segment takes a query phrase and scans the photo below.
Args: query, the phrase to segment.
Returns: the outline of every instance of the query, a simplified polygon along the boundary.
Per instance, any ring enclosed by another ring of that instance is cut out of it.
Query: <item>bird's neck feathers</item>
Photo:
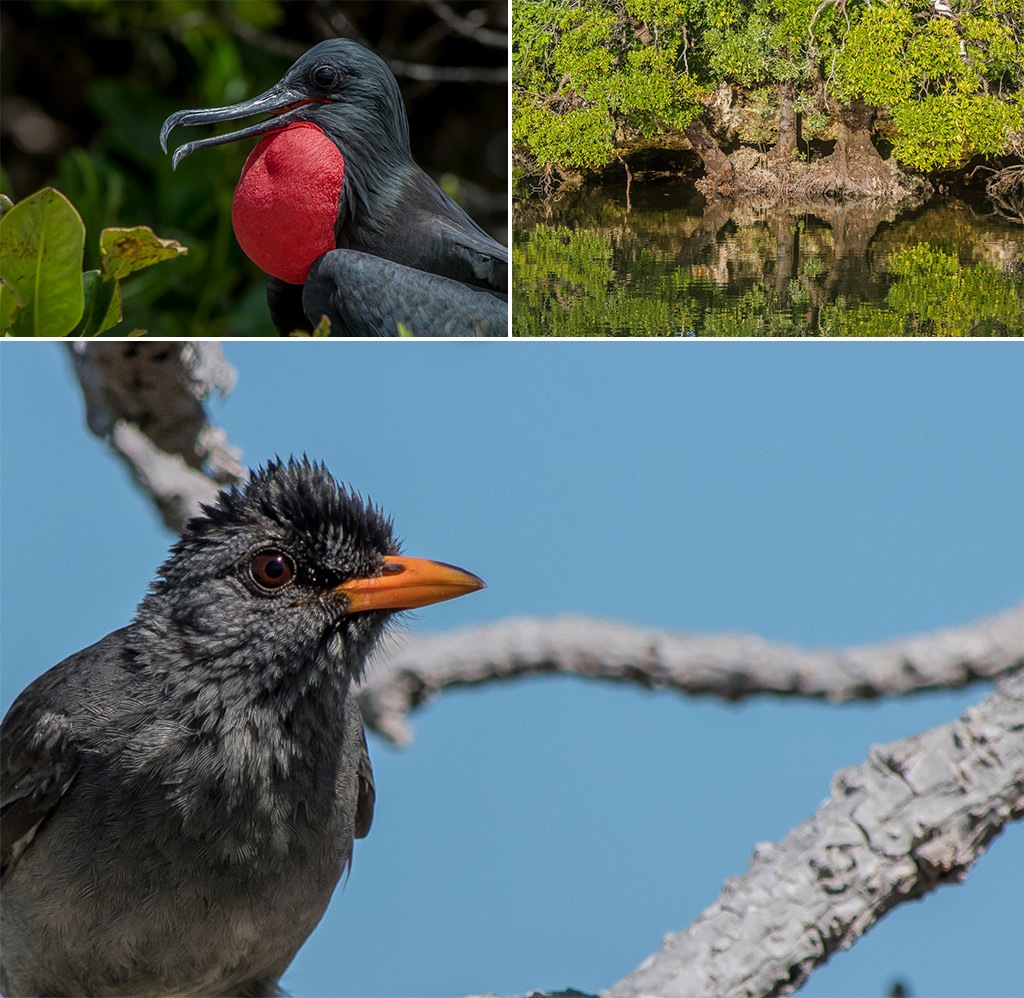
[[[196,599],[168,600],[158,587],[144,598],[129,632],[128,643],[138,670],[169,682],[233,684],[248,698],[284,695],[281,691],[285,686],[297,696],[304,695],[307,687],[328,681],[346,689],[354,671],[359,671],[361,643],[344,641],[333,629],[296,626],[295,621],[275,619],[275,612],[268,606],[266,614],[236,618],[219,592],[196,594]],[[203,672],[181,667],[181,662],[203,663]]]
[[[412,158],[408,120],[397,83],[389,71],[366,77],[346,101],[320,106],[316,112],[324,124],[324,131],[339,148],[347,164],[337,230],[346,224],[378,230],[399,206],[405,177],[418,169]]]
[[[353,680],[358,680],[365,658],[380,633],[381,625],[365,619],[343,629],[301,633],[301,643],[290,638],[296,632],[275,626],[273,621],[250,620],[244,627],[232,627],[217,613],[216,601],[197,601],[193,606],[171,605],[151,593],[143,602],[126,638],[132,670],[175,700],[193,704],[198,715],[215,707],[217,715],[235,718],[241,728],[251,729],[254,738],[270,738],[272,728],[280,729],[283,748],[298,754],[310,749],[336,725]]]
[[[340,136],[334,133],[331,137],[340,150],[347,165],[335,231],[339,249],[353,243],[351,232],[379,233],[389,227],[401,207],[407,176],[420,171],[410,156],[407,135],[404,145],[383,143],[367,134],[355,130]]]
[[[194,632],[187,638],[156,614],[141,614],[127,637],[130,667],[157,690],[156,700],[185,705],[184,717],[176,717],[178,735],[145,740],[135,753],[133,763],[141,797],[164,782],[164,773],[189,768],[189,778],[167,791],[175,819],[213,857],[232,866],[249,862],[255,852],[270,866],[287,863],[308,833],[322,835],[329,831],[347,714],[356,708],[350,697],[351,678],[339,653],[339,642],[328,639],[312,655],[263,657],[262,642],[242,638],[235,647],[221,640],[201,658],[202,643]],[[215,683],[203,672],[216,663],[223,671]],[[261,654],[257,661],[245,656],[245,645]],[[168,632],[178,632],[177,647]],[[261,803],[254,815],[253,800]]]

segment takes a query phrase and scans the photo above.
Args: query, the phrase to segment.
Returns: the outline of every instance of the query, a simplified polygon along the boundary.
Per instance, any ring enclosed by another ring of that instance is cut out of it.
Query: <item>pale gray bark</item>
[[[867,762],[838,772],[830,796],[813,815],[778,843],[757,846],[746,874],[726,882],[722,895],[684,931],[666,935],[659,950],[606,993],[603,998],[757,996],[790,994],[806,981],[813,969],[838,950],[848,948],[889,910],[945,884],[961,882],[977,858],[1008,822],[1024,816],[1024,673],[1016,673],[956,721],[900,741],[872,749]]]
[[[541,673],[568,673],[732,700],[765,693],[843,701],[868,699],[929,689],[961,687],[977,679],[992,679],[1024,666],[1024,609],[1024,604],[970,625],[877,644],[838,649],[807,650],[749,635],[692,635],[645,629],[622,623],[586,618],[514,619],[463,631],[393,640],[369,671],[358,696],[367,724],[396,744],[411,742],[406,713],[446,688]]]
[[[68,346],[86,404],[86,420],[91,431],[108,442],[114,452],[125,462],[137,484],[155,503],[168,528],[178,532],[187,518],[199,512],[199,504],[214,501],[220,488],[244,480],[248,472],[239,462],[240,452],[229,444],[224,431],[210,424],[203,403],[213,392],[229,393],[238,377],[217,342],[75,341]]]

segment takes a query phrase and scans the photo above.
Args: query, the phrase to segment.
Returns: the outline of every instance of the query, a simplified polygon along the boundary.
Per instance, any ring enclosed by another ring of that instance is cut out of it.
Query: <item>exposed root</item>
[[[995,204],[1000,213],[1014,221],[1024,224],[1024,165],[1015,165],[1003,169],[995,174],[986,184],[986,192]]]
[[[736,171],[725,186],[708,174],[696,182],[696,187],[710,200],[717,197],[747,198],[770,203],[791,203],[795,201],[829,201],[840,202],[873,201],[897,204],[910,200],[924,200],[932,194],[932,186],[922,178],[907,174],[892,161],[881,161],[878,172],[841,173],[834,169],[829,157],[809,164],[796,160],[785,164],[772,163],[768,155],[744,146],[730,157]]]

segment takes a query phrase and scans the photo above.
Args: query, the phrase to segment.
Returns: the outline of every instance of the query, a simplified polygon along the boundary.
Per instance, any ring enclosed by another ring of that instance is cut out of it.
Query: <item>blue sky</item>
[[[391,512],[408,553],[456,563],[484,577],[488,590],[417,612],[410,632],[438,631],[523,615],[587,614],[680,631],[741,631],[812,647],[870,642],[972,621],[1024,600],[1024,351],[1019,343],[280,342],[226,344],[240,377],[234,394],[210,409],[250,464],[304,450]],[[725,878],[745,871],[755,843],[780,839],[827,795],[834,770],[863,761],[871,747],[950,720],[988,688],[844,706],[759,699],[736,705],[552,676],[446,693],[412,716],[416,742],[404,751],[370,739],[379,800],[372,834],[357,845],[352,874],[282,982],[296,996],[433,996],[611,986],[716,898]],[[2,707],[43,670],[129,620],[172,539],[114,459],[83,428],[82,405],[62,346],[5,342],[1,350]],[[1018,823],[996,840],[965,883],[897,910],[812,978],[805,996],[881,995],[899,977],[918,995],[1004,995],[1024,993],[1017,948],[1024,933],[1024,829]]]

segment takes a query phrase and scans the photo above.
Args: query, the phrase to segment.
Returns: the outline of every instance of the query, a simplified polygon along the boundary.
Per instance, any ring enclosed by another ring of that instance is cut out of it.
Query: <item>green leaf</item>
[[[320,320],[311,333],[300,330],[295,330],[287,334],[291,337],[299,338],[326,337],[330,337],[331,327],[330,321],[326,315],[322,315]]]
[[[44,188],[15,205],[0,219],[0,277],[16,291],[26,307],[14,313],[11,325],[4,324],[0,331],[18,336],[64,336],[75,327],[82,315],[84,302],[81,274],[85,229],[80,217],[69,200],[53,188]]]
[[[157,237],[148,226],[140,226],[132,228],[107,228],[102,231],[100,237],[102,277],[106,280],[118,280],[133,272],[146,268],[156,263],[188,253],[187,249],[175,240]]]
[[[24,303],[15,290],[0,279],[0,329],[5,331],[10,329],[13,324],[15,313],[24,308]]]
[[[122,304],[120,288],[117,281],[103,279],[99,271],[91,270],[82,274],[85,304],[84,313],[81,321],[74,331],[74,336],[95,336],[120,322],[122,318]]]
[[[6,195],[0,194],[0,217],[6,214],[13,206],[12,200]]]

